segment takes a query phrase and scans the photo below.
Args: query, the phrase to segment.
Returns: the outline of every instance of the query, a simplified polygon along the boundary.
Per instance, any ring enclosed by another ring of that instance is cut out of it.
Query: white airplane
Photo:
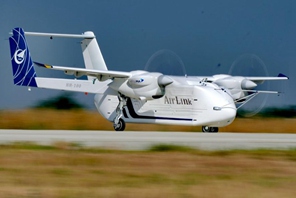
[[[125,128],[125,123],[142,123],[165,124],[197,126],[202,126],[202,132],[218,132],[218,127],[226,126],[232,123],[236,116],[237,109],[244,105],[257,95],[261,93],[280,93],[276,91],[258,91],[253,88],[267,80],[285,80],[289,78],[281,73],[278,77],[252,77],[234,76],[222,74],[207,77],[189,76],[168,76],[161,73],[138,70],[129,72],[113,71],[108,70],[102,55],[94,33],[89,31],[79,34],[63,34],[28,32],[24,32],[22,28],[15,28],[11,31],[13,35],[9,38],[10,43],[11,57],[13,72],[14,84],[21,86],[44,88],[80,92],[95,93],[94,102],[100,114],[106,119],[113,123],[113,126],[116,131],[123,131]],[[37,63],[32,61],[26,40],[25,35],[37,36],[77,38],[82,39],[81,44],[85,68],[75,68]],[[74,75],[75,79],[47,78],[37,77],[33,64],[49,69],[65,71],[63,72],[68,75]],[[82,76],[87,76],[88,80],[82,80],[76,79]]]

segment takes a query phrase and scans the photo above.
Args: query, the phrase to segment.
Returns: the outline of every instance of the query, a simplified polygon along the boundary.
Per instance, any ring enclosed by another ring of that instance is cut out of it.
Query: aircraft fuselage
[[[185,85],[176,83],[166,86],[165,94],[161,98],[152,100],[144,100],[133,98],[127,98],[126,106],[124,107],[122,119],[128,123],[152,123],[163,124],[186,125],[193,125],[191,126],[204,125],[214,127],[222,127],[231,124],[236,115],[236,108],[231,96],[219,87],[209,83],[201,83],[198,85]],[[110,90],[105,92],[104,94],[95,94],[95,103],[98,110],[104,117],[110,121],[114,120],[116,113],[116,108],[118,104],[118,96]]]

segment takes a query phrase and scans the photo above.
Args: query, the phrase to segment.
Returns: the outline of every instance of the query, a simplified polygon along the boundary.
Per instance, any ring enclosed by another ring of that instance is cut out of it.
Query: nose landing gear
[[[202,126],[202,131],[205,133],[217,133],[219,129],[217,128],[219,127],[214,127]]]

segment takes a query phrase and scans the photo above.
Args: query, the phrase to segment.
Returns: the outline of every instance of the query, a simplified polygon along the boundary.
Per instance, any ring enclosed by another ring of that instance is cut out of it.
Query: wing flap
[[[77,68],[61,66],[57,66],[34,62],[37,66],[42,67],[49,69],[64,71],[66,73],[64,74],[73,75],[76,77],[87,76],[92,76],[97,78],[98,80],[103,81],[108,80],[106,79],[121,78],[128,78],[132,75],[128,72],[124,72],[105,70],[98,70],[81,68]]]

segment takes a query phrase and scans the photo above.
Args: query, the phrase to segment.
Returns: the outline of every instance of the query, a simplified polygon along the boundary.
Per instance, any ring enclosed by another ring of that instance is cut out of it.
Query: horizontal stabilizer
[[[34,36],[41,36],[48,37],[51,39],[56,37],[71,38],[78,38],[82,39],[81,44],[83,57],[86,69],[108,70],[99,46],[97,42],[95,34],[91,31],[87,31],[81,34],[73,34],[53,33],[32,32],[24,32],[25,35]],[[93,79],[93,77],[88,76],[88,79]]]
[[[47,36],[52,38],[53,37],[58,37],[73,38],[77,38],[90,39],[95,38],[95,34],[94,36],[93,32],[86,32],[83,34],[64,34],[52,33],[48,33],[32,32],[25,32],[25,35],[34,36]]]

